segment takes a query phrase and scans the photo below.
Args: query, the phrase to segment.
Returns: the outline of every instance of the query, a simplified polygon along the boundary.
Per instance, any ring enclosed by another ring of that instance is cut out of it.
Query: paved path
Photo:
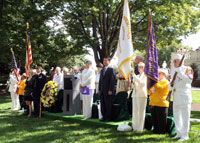
[[[191,90],[194,91],[200,91],[200,88],[198,87],[192,87]]]
[[[192,103],[191,108],[192,111],[200,111],[200,103]]]
[[[191,110],[194,111],[200,111],[200,103],[192,103]],[[200,88],[196,87],[192,87],[191,90],[194,91],[200,91]],[[199,96],[199,98],[200,98],[200,97]]]

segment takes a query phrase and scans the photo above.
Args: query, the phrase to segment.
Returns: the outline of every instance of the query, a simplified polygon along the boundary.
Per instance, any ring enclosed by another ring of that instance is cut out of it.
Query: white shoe
[[[20,110],[17,112],[21,113],[24,113],[24,109]]]
[[[13,111],[17,111],[19,109],[16,108],[14,109],[13,110]]]
[[[177,135],[172,138],[173,139],[175,139],[182,138],[178,135]]]
[[[190,139],[187,137],[185,138],[181,138],[177,141],[181,141],[180,142]]]

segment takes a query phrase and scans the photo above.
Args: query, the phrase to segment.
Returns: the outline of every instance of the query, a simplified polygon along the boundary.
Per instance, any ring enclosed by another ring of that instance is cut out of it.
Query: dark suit
[[[101,107],[101,111],[103,116],[103,120],[109,121],[111,120],[112,110],[112,101],[113,97],[115,90],[115,85],[116,77],[115,72],[113,68],[108,67],[103,77],[103,72],[104,68],[101,72],[99,84],[100,95]],[[108,91],[112,91],[112,93],[113,95],[108,95]]]
[[[42,73],[41,73],[35,77],[33,92],[33,96],[34,108],[35,117],[39,117],[40,109],[40,98],[42,90],[44,86],[47,81],[46,76]]]
[[[134,72],[137,76],[139,73],[138,69],[138,65],[136,65],[134,71]]]

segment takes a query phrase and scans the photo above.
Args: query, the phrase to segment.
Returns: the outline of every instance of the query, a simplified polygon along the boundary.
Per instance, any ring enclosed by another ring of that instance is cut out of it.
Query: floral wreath
[[[58,92],[58,87],[56,82],[50,81],[46,83],[42,91],[41,96],[41,102],[42,102],[44,107],[51,107],[55,102]]]

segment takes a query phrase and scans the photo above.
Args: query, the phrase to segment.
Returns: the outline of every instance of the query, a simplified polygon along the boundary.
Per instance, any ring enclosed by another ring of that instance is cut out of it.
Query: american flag
[[[18,82],[20,82],[19,72],[16,61],[14,54],[14,52],[12,48],[11,49],[12,57],[13,61],[13,65],[14,73],[16,77]]]
[[[26,33],[26,39],[27,43],[26,56],[26,63],[25,67],[26,71],[26,76],[28,76],[28,71],[32,62],[33,62],[32,58],[32,54],[31,45],[29,33],[29,25],[27,22]]]

